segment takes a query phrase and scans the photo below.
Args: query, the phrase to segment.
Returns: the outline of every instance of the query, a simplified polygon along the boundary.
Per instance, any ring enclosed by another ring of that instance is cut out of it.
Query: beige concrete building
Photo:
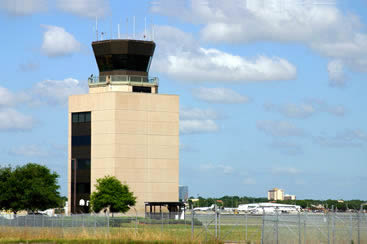
[[[274,188],[268,191],[268,200],[276,200],[274,201],[280,200],[284,200],[284,191],[282,189]]]
[[[294,195],[285,194],[284,196],[284,200],[296,200],[296,196]]]
[[[92,44],[101,76],[89,78],[89,94],[69,96],[69,113],[68,182],[70,211],[76,213],[88,211],[89,195],[95,190],[96,179],[109,175],[117,177],[121,182],[128,184],[137,199],[136,209],[140,214],[144,213],[144,202],[178,202],[179,164],[179,97],[175,95],[166,95],[158,94],[158,78],[148,79],[148,72],[155,46],[154,42],[130,40],[110,40],[96,42]]]

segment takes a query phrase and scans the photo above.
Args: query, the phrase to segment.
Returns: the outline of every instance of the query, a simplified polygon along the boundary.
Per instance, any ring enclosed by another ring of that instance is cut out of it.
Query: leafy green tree
[[[58,190],[59,186],[57,183],[58,174],[49,170],[46,166],[44,166],[32,163],[29,163],[23,166],[17,166],[14,170],[10,167],[0,168],[0,209],[10,210],[16,213],[21,210],[26,210],[30,212],[35,212],[38,210],[44,210],[57,207],[60,205],[61,198]]]
[[[103,209],[109,207],[110,212],[114,213],[117,212],[125,213],[133,206],[136,204],[136,198],[133,194],[129,189],[128,185],[121,183],[116,177],[110,176],[106,176],[103,178],[97,179],[97,184],[95,185],[96,191],[91,194],[91,201],[90,199],[91,206],[94,212],[99,212]]]

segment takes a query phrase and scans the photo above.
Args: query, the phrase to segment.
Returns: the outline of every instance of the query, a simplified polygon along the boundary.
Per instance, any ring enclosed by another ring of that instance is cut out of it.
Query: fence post
[[[218,233],[218,239],[220,239],[221,233],[221,212],[218,213],[219,221],[219,225],[218,228],[219,226]]]
[[[109,237],[110,229],[109,231],[110,226],[109,219],[109,212],[108,210],[107,217],[107,233]]]
[[[265,223],[265,211],[263,207],[262,225],[261,240],[261,244],[264,244],[264,237]]]
[[[217,240],[217,232],[218,222],[217,224],[218,220],[218,214],[216,208],[214,208],[215,210],[215,237]]]
[[[163,213],[161,210],[161,233],[163,233]]]
[[[94,214],[94,232],[96,236],[97,219],[97,217],[96,213],[92,213]]]
[[[192,215],[191,226],[192,237],[192,241],[194,238],[194,217],[195,213],[193,209],[192,211]]]
[[[137,212],[135,208],[134,207],[135,211],[135,230],[137,233],[138,229],[138,223]]]
[[[327,243],[330,244],[330,213],[328,210],[327,215]]]
[[[304,216],[304,228],[303,239],[304,239],[303,243],[306,244],[307,238],[306,233],[306,229],[307,215],[307,211]]]
[[[245,241],[247,241],[248,237],[248,215],[249,214],[245,213]]]
[[[276,230],[275,228],[276,232],[276,244],[279,244],[279,228],[278,223],[279,225],[279,220],[278,211],[276,211]]]
[[[354,242],[353,241],[353,216],[354,215],[350,214],[350,243]]]
[[[360,220],[360,216],[361,218],[360,214],[362,213],[362,205],[361,208],[359,212],[357,213],[358,223],[357,231],[358,233],[358,244],[360,244],[360,223],[361,225]]]
[[[333,206],[332,221],[332,243],[335,244],[335,217],[336,213],[334,209],[334,208]]]
[[[298,232],[299,236],[299,244],[302,244],[301,237],[301,215],[299,211],[298,213],[298,230],[299,234]]]

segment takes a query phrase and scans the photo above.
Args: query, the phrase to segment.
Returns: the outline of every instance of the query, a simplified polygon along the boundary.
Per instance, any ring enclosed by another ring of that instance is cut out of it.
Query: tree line
[[[45,166],[31,163],[13,168],[10,166],[4,167],[0,167],[0,210],[12,211],[15,214],[20,211],[24,210],[30,213],[34,213],[48,209],[55,208],[63,208],[68,198],[60,196],[58,181],[59,176],[56,172],[52,172]],[[122,183],[114,177],[110,176],[106,176],[97,180],[96,189],[91,195],[90,205],[91,207],[90,211],[99,212],[104,209],[108,209],[108,213],[121,212],[127,212],[136,202],[136,198],[132,192],[130,192],[128,185]]]
[[[269,202],[268,198],[256,197],[252,197],[242,196],[244,197],[236,196],[225,196],[218,198],[204,198],[199,196],[197,197],[198,201],[193,201],[194,197],[189,197],[188,201],[190,208],[201,207],[207,207],[213,204],[217,204],[219,206],[229,208],[237,208],[241,204],[259,203],[264,202]],[[276,203],[298,205],[304,208],[312,208],[315,206],[321,205],[325,207],[331,209],[333,205],[333,208],[341,211],[345,211],[349,209],[354,210],[359,210],[362,204],[367,202],[360,200],[349,200],[345,201],[331,200],[321,200],[305,199],[303,200],[296,200],[276,201]],[[362,207],[367,210],[367,206]]]

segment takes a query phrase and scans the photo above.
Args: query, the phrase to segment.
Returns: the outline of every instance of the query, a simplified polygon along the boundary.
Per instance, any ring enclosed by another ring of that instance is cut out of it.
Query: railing
[[[119,75],[111,75],[109,76],[92,76],[88,78],[88,81],[89,85],[94,85],[107,84],[108,82],[117,84],[122,83],[126,84],[133,83],[147,83],[155,85],[158,85],[159,79],[156,77],[149,78],[145,76],[139,76]]]

